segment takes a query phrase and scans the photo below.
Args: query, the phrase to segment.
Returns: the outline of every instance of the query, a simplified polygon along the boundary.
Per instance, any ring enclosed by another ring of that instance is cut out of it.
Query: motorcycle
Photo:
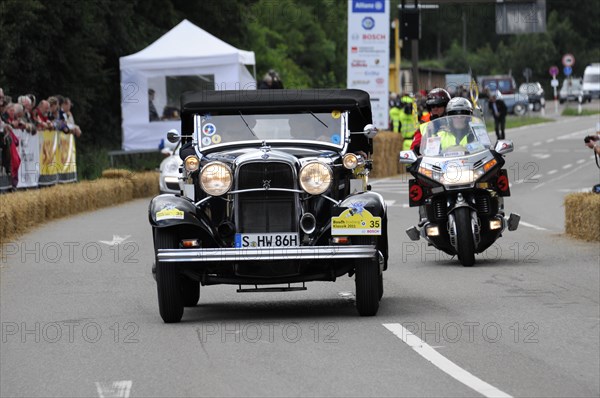
[[[521,216],[511,213],[507,219],[504,212],[504,197],[511,196],[507,170],[502,168],[505,163],[504,155],[513,151],[512,140],[498,140],[493,148],[482,119],[469,115],[455,115],[438,118],[422,126],[422,156],[418,157],[412,150],[400,152],[400,163],[411,165],[407,169],[415,178],[409,180],[409,207],[419,207],[421,219],[418,225],[405,230],[411,240],[416,241],[422,237],[436,248],[452,256],[457,255],[463,266],[472,266],[475,262],[475,254],[483,252],[495,242],[506,228],[510,231],[517,230]]]

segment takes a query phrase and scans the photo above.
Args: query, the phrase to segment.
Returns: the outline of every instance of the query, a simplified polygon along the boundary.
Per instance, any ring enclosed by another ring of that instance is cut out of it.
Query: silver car
[[[171,154],[162,161],[159,168],[160,173],[159,182],[159,189],[161,194],[166,193],[178,194],[182,191],[181,168],[183,163],[179,155],[179,149],[180,145],[178,144],[172,151],[167,149]]]

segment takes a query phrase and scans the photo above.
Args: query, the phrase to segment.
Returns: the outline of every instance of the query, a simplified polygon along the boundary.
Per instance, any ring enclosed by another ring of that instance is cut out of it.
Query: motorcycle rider
[[[441,149],[446,149],[449,147],[457,145],[465,146],[475,138],[471,134],[471,138],[469,141],[469,136],[472,132],[465,118],[454,118],[449,121],[453,124],[451,129],[442,129],[437,132],[437,136],[441,137]],[[473,116],[473,107],[471,103],[468,99],[461,97],[453,97],[448,103],[446,107],[446,116],[461,115]]]
[[[429,92],[425,103],[430,115],[430,120],[432,121],[446,114],[446,107],[451,98],[450,94],[444,88],[434,88]],[[420,146],[422,135],[422,129],[426,127],[429,123],[424,123],[415,132],[410,149],[414,151],[418,155],[420,155]]]

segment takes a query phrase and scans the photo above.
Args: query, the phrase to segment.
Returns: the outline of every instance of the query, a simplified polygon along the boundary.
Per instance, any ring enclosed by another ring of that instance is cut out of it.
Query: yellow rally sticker
[[[156,213],[156,221],[159,221],[167,219],[183,219],[184,217],[184,212],[176,208],[171,208],[169,209],[165,209],[161,210]]]
[[[341,112],[339,110],[335,110],[331,112],[331,115],[333,119],[337,119],[341,117]]]
[[[331,222],[331,235],[381,235],[382,227],[381,217],[374,217],[368,210],[363,209],[359,212],[352,209],[346,209],[337,217],[332,217]]]
[[[220,135],[214,135],[212,138],[212,142],[215,144],[219,144],[221,141],[222,140]]]

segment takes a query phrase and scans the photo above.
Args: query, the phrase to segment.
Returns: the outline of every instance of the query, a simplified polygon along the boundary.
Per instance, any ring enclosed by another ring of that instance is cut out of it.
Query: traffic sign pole
[[[549,73],[552,77],[551,85],[553,88],[554,98],[555,110],[555,114],[558,114],[558,104],[557,93],[558,81],[556,78],[559,72],[559,68],[556,66],[551,66],[549,69]]]

